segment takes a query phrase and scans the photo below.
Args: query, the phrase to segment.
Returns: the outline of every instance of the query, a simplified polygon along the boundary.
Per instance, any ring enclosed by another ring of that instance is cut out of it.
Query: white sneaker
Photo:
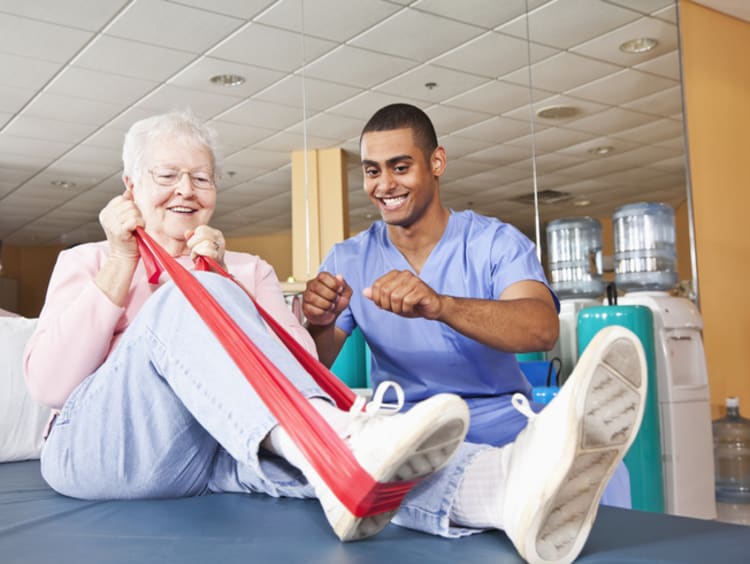
[[[648,377],[644,352],[638,337],[624,327],[612,326],[601,330],[590,343],[558,395],[539,415],[532,416],[526,429],[520,433],[512,446],[508,470],[503,516],[503,527],[522,557],[530,563],[569,563],[575,559],[585,544],[597,512],[600,498],[608,481],[635,438],[643,415]]]
[[[387,387],[394,383],[382,383],[378,390],[374,401],[368,404],[366,413],[353,411],[352,423],[347,430],[344,437],[360,465],[379,483],[412,480],[427,476],[443,466],[452,456],[465,437],[469,426],[469,408],[459,396],[451,394],[439,394],[417,404],[406,413],[394,413],[401,406],[382,406],[383,384]],[[339,501],[323,481],[315,489],[327,518],[337,536],[343,541],[359,540],[377,534],[389,523],[396,510],[361,518],[355,516]],[[400,402],[402,404],[402,393],[398,387]]]

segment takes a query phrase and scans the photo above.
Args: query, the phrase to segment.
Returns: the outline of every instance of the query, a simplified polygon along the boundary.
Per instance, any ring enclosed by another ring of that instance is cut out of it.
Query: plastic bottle
[[[739,408],[739,399],[735,397],[726,398],[727,416],[713,421],[715,476],[716,497],[717,501],[725,503],[750,503],[750,420],[742,417]]]

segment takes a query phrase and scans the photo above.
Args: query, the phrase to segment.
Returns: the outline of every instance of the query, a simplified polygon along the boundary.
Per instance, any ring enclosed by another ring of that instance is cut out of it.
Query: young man
[[[645,372],[639,340],[624,329],[607,332],[591,349],[557,399],[537,417],[527,405],[531,389],[516,361],[515,353],[551,349],[559,336],[558,301],[548,286],[531,242],[511,225],[469,211],[453,212],[442,205],[438,183],[446,168],[446,153],[438,144],[433,125],[424,112],[408,104],[394,104],[378,110],[364,127],[360,142],[365,191],[382,215],[368,230],[333,247],[316,278],[307,283],[302,307],[321,360],[330,366],[351,330],[359,326],[372,352],[372,384],[392,379],[402,386],[407,407],[438,392],[450,391],[463,397],[471,409],[471,422],[466,444],[446,468],[408,495],[394,522],[445,536],[456,536],[489,527],[504,529],[524,557],[531,561],[571,561],[583,546],[605,486],[638,429],[645,395]],[[442,513],[444,519],[427,518]]]

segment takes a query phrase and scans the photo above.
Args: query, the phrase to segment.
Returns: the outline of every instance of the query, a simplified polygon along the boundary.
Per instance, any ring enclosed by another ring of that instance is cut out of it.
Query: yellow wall
[[[750,280],[750,240],[743,228],[750,223],[750,89],[750,24],[708,9],[687,0],[680,2],[686,111],[694,209],[701,312],[704,320],[704,338],[711,392],[713,417],[719,416],[725,398],[730,395],[739,395],[745,416],[750,414],[750,371],[748,367],[748,354],[750,350],[750,312],[746,286]]]
[[[264,236],[229,238],[227,240],[227,248],[234,251],[247,252],[259,256],[274,267],[279,280],[284,281],[292,274],[292,235],[290,231]]]
[[[49,279],[58,254],[63,248],[62,246],[40,247],[13,247],[4,243],[2,253],[3,276],[16,279],[18,283],[18,313],[26,317],[37,317],[43,304]]]

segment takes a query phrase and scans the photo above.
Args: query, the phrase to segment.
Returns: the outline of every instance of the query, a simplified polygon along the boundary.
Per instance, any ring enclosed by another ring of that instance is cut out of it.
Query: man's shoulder
[[[453,216],[459,228],[469,235],[501,234],[518,232],[517,228],[510,224],[504,222],[497,218],[480,214],[471,210],[464,210],[457,212],[453,212]]]

